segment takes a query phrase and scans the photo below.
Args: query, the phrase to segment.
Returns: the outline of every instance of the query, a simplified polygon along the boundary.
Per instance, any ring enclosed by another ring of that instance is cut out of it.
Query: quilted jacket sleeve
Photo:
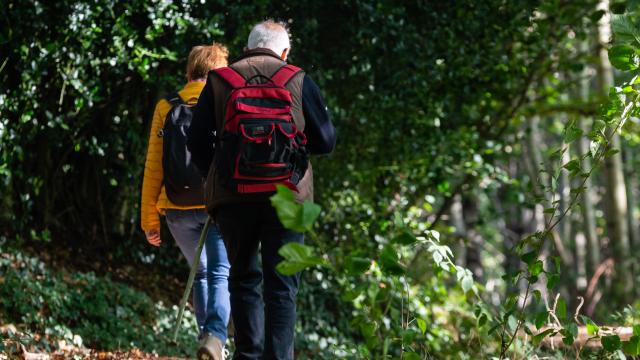
[[[165,118],[170,106],[166,100],[160,100],[155,107],[151,128],[144,172],[141,201],[141,226],[144,231],[156,230],[160,230],[160,222],[158,210],[156,208],[157,202],[162,188],[163,174],[162,156],[163,154],[163,139],[158,134],[159,130],[163,127]]]

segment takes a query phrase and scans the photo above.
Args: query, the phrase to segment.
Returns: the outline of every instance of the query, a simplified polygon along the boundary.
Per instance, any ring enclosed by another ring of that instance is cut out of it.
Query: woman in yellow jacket
[[[160,246],[160,215],[165,215],[169,229],[190,266],[194,260],[197,244],[202,230],[208,218],[203,205],[191,206],[179,206],[172,203],[167,196],[163,183],[163,141],[161,130],[172,105],[164,98],[157,103],[153,116],[144,174],[141,204],[141,224],[148,242],[154,246]],[[222,353],[226,338],[230,311],[228,285],[229,265],[224,244],[216,227],[212,225],[207,236],[205,247],[200,258],[193,289],[193,302],[202,341],[211,352],[210,356],[214,359],[222,359]],[[228,52],[226,48],[217,44],[206,46],[196,46],[190,51],[186,71],[187,83],[178,94],[186,104],[195,105],[204,86],[207,74],[210,70],[227,65]]]

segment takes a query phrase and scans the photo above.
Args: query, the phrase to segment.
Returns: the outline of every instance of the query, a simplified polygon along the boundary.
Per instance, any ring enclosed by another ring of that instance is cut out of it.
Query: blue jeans
[[[283,258],[277,253],[281,246],[290,242],[303,242],[303,235],[285,228],[281,224],[273,207],[269,202],[262,203],[236,204],[223,205],[216,209],[215,218],[227,246],[231,268],[229,282],[231,297],[231,307],[235,330],[234,339],[236,350],[232,359],[287,359],[294,359],[294,329],[296,318],[296,297],[299,284],[299,273],[292,276],[285,276],[276,271],[276,266]],[[260,254],[262,264],[258,263]],[[264,290],[260,291],[262,282]]]
[[[229,270],[230,268],[224,243],[215,224],[211,224],[205,241],[204,248],[198,261],[198,265],[193,286],[193,304],[200,334],[210,333],[225,342],[227,337],[227,330],[230,314],[230,305],[228,285]],[[183,210],[173,209],[166,209],[166,218],[169,229],[190,266],[192,265],[200,236],[208,216],[204,209]]]

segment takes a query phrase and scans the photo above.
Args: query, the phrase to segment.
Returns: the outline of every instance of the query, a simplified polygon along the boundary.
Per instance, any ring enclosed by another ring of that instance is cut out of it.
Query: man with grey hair
[[[193,160],[206,180],[205,187],[205,202],[208,212],[215,220],[225,241],[231,267],[229,285],[235,344],[234,359],[294,359],[294,327],[296,319],[296,296],[301,275],[286,276],[276,271],[276,265],[283,259],[277,252],[283,245],[292,242],[303,243],[303,234],[284,228],[269,200],[274,191],[244,192],[230,180],[237,172],[239,158],[229,155],[229,148],[235,146],[229,139],[233,135],[228,125],[239,120],[225,117],[240,107],[250,112],[257,108],[274,105],[263,98],[253,97],[242,98],[243,104],[227,103],[230,96],[252,84],[268,83],[268,86],[256,86],[251,90],[255,93],[273,86],[282,86],[290,95],[286,108],[294,127],[306,141],[306,148],[311,155],[331,153],[335,145],[336,135],[323,98],[318,87],[304,71],[286,63],[291,46],[287,29],[282,23],[268,20],[254,26],[249,36],[245,52],[227,67],[210,72],[196,108],[188,134],[188,145]],[[304,156],[304,172],[296,181],[296,201],[312,200],[313,195],[313,176],[310,164]],[[205,341],[199,352],[199,358],[208,355],[216,359],[215,354],[211,354]],[[235,116],[253,116],[252,121],[262,121],[259,115],[244,113]],[[267,146],[273,146],[270,139]],[[261,254],[261,266],[258,258]],[[263,283],[263,292],[259,287]]]

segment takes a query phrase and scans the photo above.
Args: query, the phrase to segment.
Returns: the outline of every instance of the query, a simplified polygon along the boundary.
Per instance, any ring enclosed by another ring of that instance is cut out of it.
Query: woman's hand
[[[161,243],[160,234],[160,233],[159,229],[156,229],[145,232],[145,236],[146,236],[148,242],[153,246],[159,247]]]

